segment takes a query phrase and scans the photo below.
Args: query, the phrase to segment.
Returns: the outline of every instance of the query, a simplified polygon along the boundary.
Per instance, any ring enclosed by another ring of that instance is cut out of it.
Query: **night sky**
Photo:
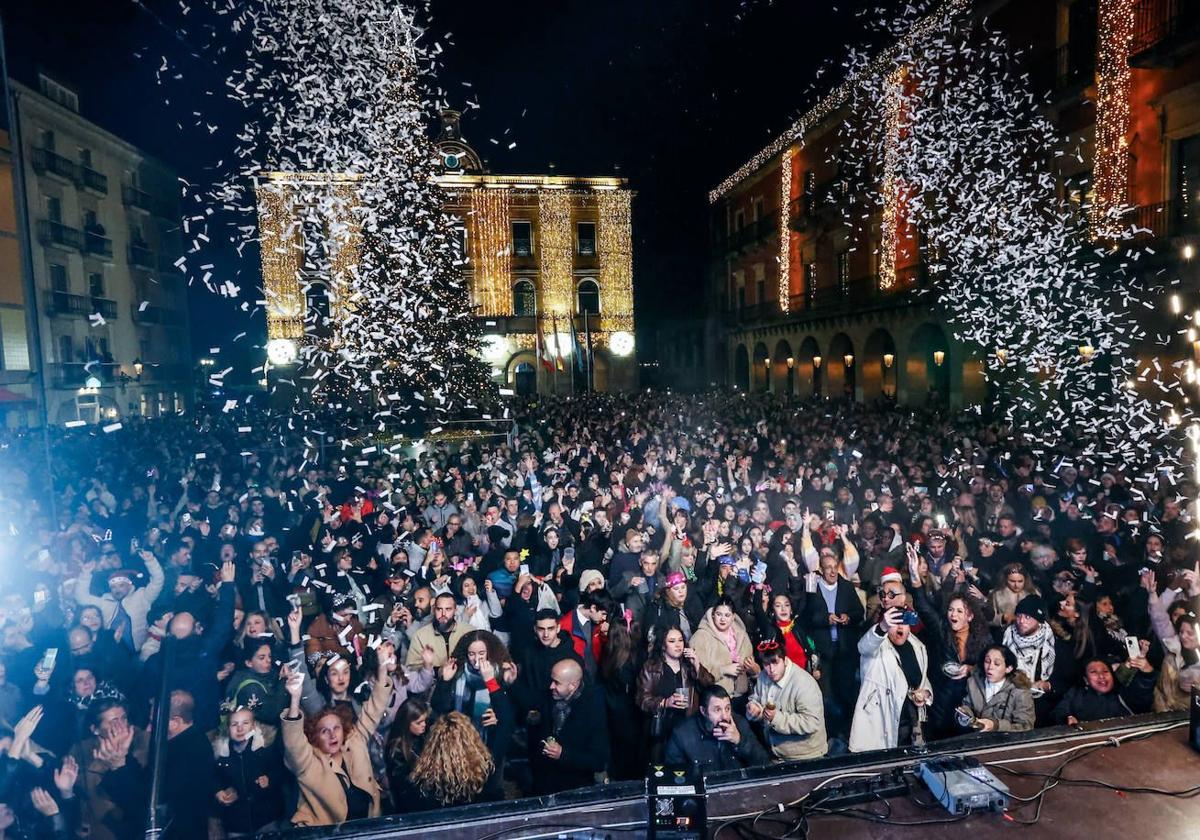
[[[816,71],[830,60],[840,64],[847,43],[867,37],[853,8],[809,0],[488,0],[434,1],[430,37],[446,42],[438,82],[464,114],[463,132],[496,173],[621,174],[638,193],[634,206],[636,304],[643,359],[650,355],[652,330],[666,318],[699,314],[707,258],[708,190],[775,136],[832,80],[836,70]],[[85,116],[174,166],[184,178],[195,178],[224,151],[206,131],[176,127],[195,99],[210,113],[213,100],[201,91],[221,86],[224,70],[185,55],[187,50],[160,22],[175,19],[178,6],[165,0],[144,0],[149,13],[130,0],[2,0],[11,72],[18,79],[34,85],[38,67],[78,88]],[[203,355],[210,345],[249,329],[248,341],[264,332],[262,317],[253,322],[201,288],[191,295],[194,350]],[[153,75],[162,55],[172,56],[194,89],[167,105]],[[227,261],[226,271],[245,287],[257,276],[256,266]]]

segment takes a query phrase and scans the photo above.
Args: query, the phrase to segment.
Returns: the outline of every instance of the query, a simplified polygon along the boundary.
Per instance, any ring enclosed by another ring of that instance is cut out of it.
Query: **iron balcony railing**
[[[111,239],[103,235],[89,231],[84,231],[84,243],[83,252],[107,259],[111,259],[113,255],[113,248]]]
[[[83,232],[78,229],[66,225],[58,221],[44,219],[37,222],[37,234],[39,243],[44,246],[55,246],[79,250],[83,250],[84,244]]]
[[[1174,39],[1200,36],[1200,4],[1192,0],[1138,0],[1134,6],[1134,25],[1130,45],[1131,58]]]
[[[31,158],[34,170],[39,174],[52,174],[75,183],[80,182],[80,174],[78,164],[52,150],[44,148],[33,148]]]
[[[82,183],[85,188],[101,194],[108,194],[108,179],[106,175],[99,171],[85,165],[81,166],[82,178]]]
[[[128,260],[130,264],[136,267],[144,268],[154,270],[157,265],[156,257],[153,251],[147,247],[135,244],[131,244],[128,248]]]
[[[927,283],[927,274],[921,265],[897,269],[894,285],[889,289],[880,289],[879,275],[869,275],[832,286],[812,286],[803,293],[788,297],[788,311],[783,311],[777,299],[728,309],[723,313],[725,323],[747,325],[778,322],[811,314],[827,315],[851,312],[858,309],[908,305],[913,299],[914,291]]]
[[[115,301],[104,298],[78,295],[60,291],[51,291],[48,296],[48,302],[50,313],[54,315],[67,315],[87,317],[97,313],[107,320],[113,320],[117,318],[117,307]]]

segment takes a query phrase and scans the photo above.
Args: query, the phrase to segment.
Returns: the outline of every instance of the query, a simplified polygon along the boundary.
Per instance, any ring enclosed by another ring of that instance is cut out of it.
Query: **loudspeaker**
[[[1200,752],[1200,686],[1196,686],[1192,688],[1191,695],[1189,725],[1189,742],[1192,748]]]
[[[703,775],[689,775],[689,769],[659,766],[652,766],[646,781],[648,816],[647,839],[652,840],[659,838],[674,840],[702,840],[707,837],[706,795]]]

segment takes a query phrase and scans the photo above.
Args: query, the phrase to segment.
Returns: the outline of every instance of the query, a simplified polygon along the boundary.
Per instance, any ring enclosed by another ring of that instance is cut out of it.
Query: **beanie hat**
[[[1024,597],[1017,605],[1013,614],[1019,615],[1023,614],[1035,618],[1038,622],[1043,622],[1046,618],[1044,604],[1040,596],[1030,594]]]
[[[587,569],[580,573],[579,582],[579,591],[586,592],[591,583],[596,580],[604,581],[603,575],[598,571],[594,569]]]
[[[893,567],[884,567],[880,580],[881,584],[885,584],[889,582],[902,583],[902,576],[900,572]]]

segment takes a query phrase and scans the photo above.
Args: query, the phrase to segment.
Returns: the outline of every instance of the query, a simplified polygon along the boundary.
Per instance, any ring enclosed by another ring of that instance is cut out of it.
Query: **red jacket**
[[[590,640],[586,638],[577,626],[576,619],[579,611],[575,609],[560,618],[559,624],[561,629],[566,631],[569,635],[575,652],[581,659],[585,657],[587,650],[590,646],[593,660],[598,666],[602,658],[606,636],[597,625],[593,623]]]

